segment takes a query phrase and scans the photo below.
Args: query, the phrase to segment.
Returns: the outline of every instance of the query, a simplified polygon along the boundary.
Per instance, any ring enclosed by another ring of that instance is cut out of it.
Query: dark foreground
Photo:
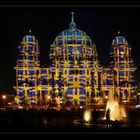
[[[103,120],[104,112],[102,111],[97,111],[97,118],[92,120],[91,122],[85,122],[83,119],[83,110],[74,110],[70,111],[64,110],[60,111],[54,110],[35,110],[31,109],[33,110],[9,110],[1,111],[0,114],[0,131],[1,133],[8,132],[15,132],[17,133],[22,132],[27,133],[34,132],[49,133],[56,132],[60,133],[60,132],[64,133],[68,132],[73,133],[98,133],[103,132],[108,133],[106,132],[128,133],[135,133],[140,132],[140,110],[128,110],[127,113],[128,117],[126,118],[128,119],[121,122],[117,121],[111,121],[109,125],[108,126],[106,120]]]

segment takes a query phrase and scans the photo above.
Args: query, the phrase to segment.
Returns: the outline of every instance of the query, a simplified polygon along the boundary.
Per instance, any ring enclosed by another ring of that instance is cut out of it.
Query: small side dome
[[[121,35],[120,36],[120,32],[119,30],[118,34],[113,40],[112,44],[118,43],[119,44],[123,44],[127,43],[127,41],[125,37]]]
[[[29,30],[29,35],[25,35],[23,38],[23,42],[31,43],[36,42],[37,42],[37,38],[36,40],[35,36],[31,35],[31,30]]]

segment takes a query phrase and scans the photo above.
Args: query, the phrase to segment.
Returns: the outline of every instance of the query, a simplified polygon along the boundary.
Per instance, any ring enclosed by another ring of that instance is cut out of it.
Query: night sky
[[[113,39],[117,33],[117,31],[121,31],[121,34],[125,36],[127,40],[130,44],[132,48],[132,57],[135,63],[135,65],[138,69],[136,71],[136,82],[140,84],[140,7],[79,7],[57,7],[53,6],[49,7],[34,7],[0,7],[0,53],[1,51],[0,58],[0,92],[4,91],[14,93],[13,87],[16,82],[16,75],[15,71],[13,67],[16,66],[16,61],[18,57],[18,47],[24,36],[28,34],[29,29],[31,29],[33,35],[35,35],[39,42],[40,49],[41,51],[40,56],[41,66],[49,65],[49,56],[50,46],[53,42],[56,36],[62,31],[68,28],[71,17],[71,11],[75,12],[75,20],[78,29],[85,31],[91,38],[96,45],[97,51],[99,56],[100,64],[103,66],[108,66],[110,61],[109,49],[111,45]]]

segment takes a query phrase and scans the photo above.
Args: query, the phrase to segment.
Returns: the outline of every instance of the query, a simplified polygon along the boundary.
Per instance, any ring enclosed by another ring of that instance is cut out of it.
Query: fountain
[[[115,101],[113,92],[114,91],[110,90],[107,103],[106,108],[105,116],[108,109],[110,110],[110,120],[114,121],[117,120],[121,120],[125,118],[126,116],[125,110],[124,107],[123,107],[119,105],[118,101]]]
[[[83,118],[84,122],[90,123],[92,120],[92,110],[90,109],[86,109],[85,111],[84,109]]]

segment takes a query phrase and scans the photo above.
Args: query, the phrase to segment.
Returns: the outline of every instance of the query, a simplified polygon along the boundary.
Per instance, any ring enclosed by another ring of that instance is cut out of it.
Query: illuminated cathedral
[[[112,44],[110,48],[110,53],[111,61],[109,67],[102,67],[99,62],[98,54],[96,50],[96,45],[92,41],[90,37],[83,31],[77,28],[76,24],[74,20],[73,12],[72,14],[71,21],[67,29],[58,34],[53,43],[50,47],[50,66],[45,68],[40,66],[39,57],[40,50],[38,45],[38,41],[34,35],[32,35],[30,30],[29,35],[24,36],[22,41],[18,48],[19,50],[19,54],[15,69],[16,71],[16,85],[14,88],[16,91],[16,95],[15,99],[18,104],[37,105],[43,105],[48,103],[53,102],[58,105],[64,104],[67,105],[75,105],[84,106],[96,103],[102,102],[106,102],[109,94],[113,94],[115,99],[121,102],[125,101],[130,102],[136,99],[135,89],[134,74],[136,69],[132,60],[131,55],[131,48],[124,36],[121,36],[118,32],[118,34],[113,40]]]

